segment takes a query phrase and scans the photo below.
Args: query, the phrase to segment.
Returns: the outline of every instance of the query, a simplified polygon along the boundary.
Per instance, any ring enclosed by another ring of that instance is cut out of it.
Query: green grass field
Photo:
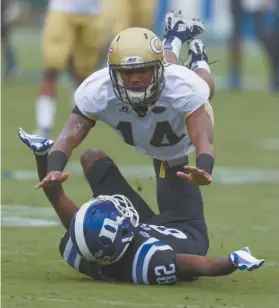
[[[231,251],[248,245],[257,257],[266,259],[266,264],[258,271],[250,273],[238,272],[231,276],[218,278],[204,278],[192,283],[179,283],[175,286],[163,287],[94,282],[76,273],[63,262],[58,251],[58,244],[63,233],[63,228],[58,226],[46,227],[12,227],[4,226],[11,220],[28,224],[32,219],[38,223],[55,221],[53,211],[41,191],[33,191],[33,186],[37,183],[36,179],[9,179],[2,176],[2,196],[1,203],[5,208],[2,213],[2,303],[5,308],[27,307],[32,308],[77,308],[81,307],[104,308],[117,307],[154,308],[217,308],[221,307],[236,308],[277,308],[279,301],[279,227],[278,223],[279,211],[279,169],[278,150],[268,150],[261,147],[260,143],[267,139],[278,139],[279,98],[263,91],[234,93],[226,91],[217,91],[213,103],[215,114],[216,171],[213,184],[203,189],[206,216],[208,224],[211,242],[209,255],[225,255]],[[38,90],[37,85],[26,82],[10,82],[2,85],[2,171],[35,170],[33,156],[19,140],[17,136],[18,127],[22,127],[28,132],[34,129],[34,103]],[[141,195],[156,209],[155,182],[149,175],[141,174],[142,169],[151,164],[150,159],[135,152],[127,146],[108,128],[99,123],[83,144],[75,152],[71,161],[77,161],[83,150],[88,147],[101,147],[114,158],[117,163],[127,167],[135,167],[129,177],[130,182],[136,189],[139,181],[143,188]],[[73,172],[65,185],[66,191],[75,202],[81,204],[90,198],[90,192],[85,181],[78,172]],[[39,69],[41,59],[37,45],[29,45],[28,39],[26,44],[20,44],[20,56],[24,69]],[[69,89],[59,88],[58,111],[54,135],[57,135],[71,109]],[[247,76],[266,75],[263,58],[259,57],[254,63],[251,59],[245,68]],[[216,74],[223,74],[225,71],[224,62],[215,65]],[[224,53],[216,54],[225,59]],[[217,48],[208,51],[215,54]]]

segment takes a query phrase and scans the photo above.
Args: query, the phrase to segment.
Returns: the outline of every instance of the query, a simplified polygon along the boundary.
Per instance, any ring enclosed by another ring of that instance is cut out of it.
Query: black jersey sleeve
[[[101,272],[101,265],[85,260],[76,250],[74,247],[71,239],[69,230],[67,230],[63,236],[60,242],[59,246],[59,250],[62,257],[70,266],[79,272],[88,276],[96,280],[103,280],[103,279],[100,274]]]
[[[177,280],[175,261],[175,253],[171,247],[162,241],[155,238],[151,237],[140,245],[137,250],[134,257],[132,269],[132,278],[134,283],[143,284],[174,284]]]

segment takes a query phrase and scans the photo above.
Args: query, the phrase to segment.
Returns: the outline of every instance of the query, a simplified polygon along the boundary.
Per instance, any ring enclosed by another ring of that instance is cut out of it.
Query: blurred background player
[[[130,0],[103,0],[106,32],[106,41],[105,48],[108,48],[110,42],[118,33],[127,28],[132,27],[139,27],[146,28],[152,30],[155,24],[156,10],[158,10],[158,0],[142,0],[138,1]],[[103,56],[106,57],[106,51]]]
[[[102,11],[102,5],[101,0],[50,0],[44,24],[43,37],[43,49],[44,65],[43,78],[40,89],[39,96],[36,102],[36,132],[44,136],[49,136],[53,127],[56,110],[56,91],[59,74],[66,69],[70,65],[75,85],[77,86],[95,69],[98,63],[102,39],[102,19],[100,15]]]
[[[130,27],[139,27],[151,29],[154,23],[156,12],[157,0],[143,0],[139,1],[127,0],[116,0],[114,1],[109,1],[114,3],[110,4],[110,8],[114,14],[114,20],[112,32],[113,37],[123,30]]]
[[[279,0],[230,0],[230,6],[232,17],[233,27],[230,44],[230,72],[228,84],[229,88],[234,89],[238,89],[242,87],[242,75],[243,59],[242,44],[244,36],[243,29],[243,25],[250,22],[252,23],[256,38],[261,44],[267,54],[270,65],[271,77],[271,89],[275,91],[279,89],[279,71],[278,56],[279,52],[278,47],[279,28],[278,23]],[[270,20],[272,16],[269,14],[271,10],[277,11],[275,24],[272,31],[269,29],[271,25]],[[277,36],[277,42],[276,39],[276,34]]]
[[[4,78],[7,78],[15,76],[19,73],[16,54],[15,49],[11,41],[11,34],[14,25],[20,13],[20,5],[18,1],[14,0],[2,0],[1,3],[1,47],[2,57],[4,65]]]

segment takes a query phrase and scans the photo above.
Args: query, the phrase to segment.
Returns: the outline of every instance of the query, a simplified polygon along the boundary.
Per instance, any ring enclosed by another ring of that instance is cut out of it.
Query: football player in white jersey
[[[69,175],[63,171],[73,150],[82,142],[96,122],[102,121],[113,128],[125,141],[137,150],[153,158],[154,165],[157,181],[157,199],[160,213],[176,211],[178,216],[183,215],[190,217],[201,217],[203,210],[203,204],[201,195],[198,185],[210,185],[214,161],[212,123],[206,108],[212,88],[208,66],[204,58],[192,64],[199,68],[194,72],[186,67],[174,64],[164,64],[163,48],[160,40],[153,32],[142,28],[131,28],[119,33],[111,43],[108,58],[109,66],[93,74],[85,80],[75,93],[76,105],[63,130],[53,146],[48,156],[48,172],[46,176],[36,187],[38,188],[65,181]],[[188,24],[179,19],[166,34],[167,53],[171,56],[177,56],[169,47],[179,48],[178,39],[181,44],[191,39],[197,30],[196,21]],[[188,154],[196,150],[196,167],[188,167]],[[103,159],[105,155],[102,151],[95,151],[92,167],[98,159]],[[93,168],[88,168],[87,179],[93,178]],[[197,73],[209,81],[204,81]],[[194,49],[189,48],[194,55]],[[199,54],[203,55],[204,51]]]

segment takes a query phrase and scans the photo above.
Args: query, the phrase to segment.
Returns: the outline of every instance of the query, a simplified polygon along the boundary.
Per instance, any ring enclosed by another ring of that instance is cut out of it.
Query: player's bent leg
[[[40,89],[40,93],[36,103],[36,121],[37,129],[36,134],[47,137],[49,135],[53,125],[56,111],[56,89],[59,73],[66,68],[74,40],[74,32],[71,26],[70,19],[71,15],[59,12],[49,12],[47,15],[44,26],[43,41],[43,49],[44,67],[43,80]]]
[[[73,47],[75,40],[75,28],[72,22],[73,15],[60,12],[48,12],[44,25],[43,34],[43,49],[44,65],[45,67],[54,68],[60,71],[64,70],[68,64],[69,58],[72,52]]]
[[[156,12],[157,1],[155,0],[140,0],[142,1],[138,1],[133,4],[133,12],[131,21],[132,21],[134,27],[139,27],[151,29],[154,23]]]
[[[198,186],[189,183],[177,177],[176,172],[182,169],[184,164],[177,167],[170,168],[166,164],[159,160],[154,159],[153,163],[156,175],[157,185],[157,200],[160,213],[167,215],[165,216],[173,217],[173,221],[187,221],[187,225],[191,226],[200,233],[208,244],[208,238],[206,222],[205,223],[203,208],[203,202],[200,190]]]
[[[73,54],[73,65],[76,76],[82,81],[90,75],[94,71],[98,68],[99,64],[102,42],[103,44],[102,31],[103,29],[101,16],[92,15],[84,16],[78,16],[82,25],[80,34],[76,43],[74,47]]]
[[[86,178],[88,182],[93,193],[93,196],[96,197],[100,195],[106,195],[121,194],[126,196],[132,203],[139,214],[141,223],[145,221],[154,215],[154,213],[136,191],[130,186],[121,173],[116,165],[111,158],[106,155],[103,150],[99,149],[88,149],[84,151],[81,157],[81,164]]]

